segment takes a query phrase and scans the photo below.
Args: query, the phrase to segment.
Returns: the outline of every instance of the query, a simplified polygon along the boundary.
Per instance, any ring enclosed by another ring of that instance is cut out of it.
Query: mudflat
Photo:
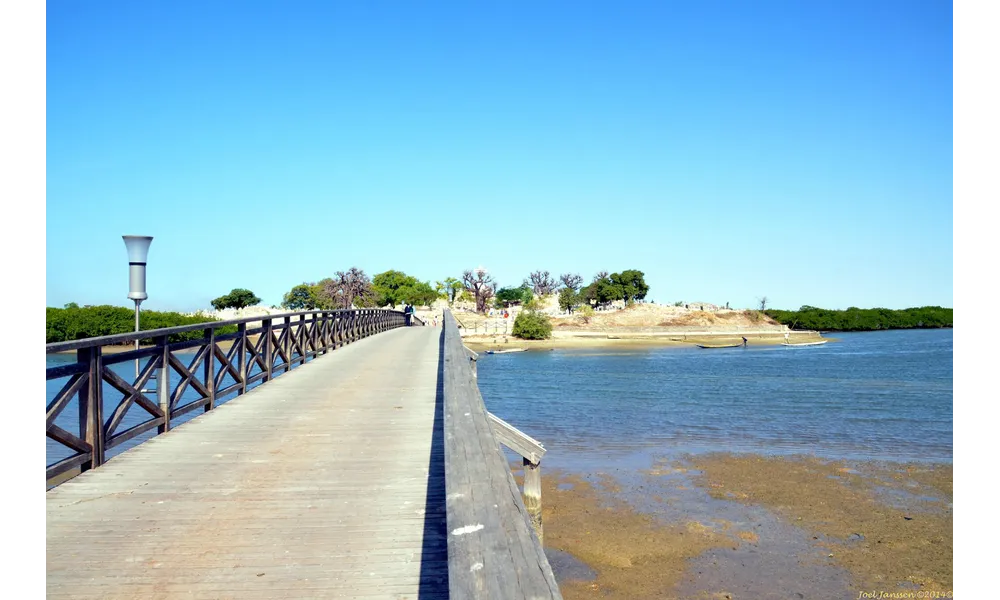
[[[583,562],[594,577],[556,573],[565,598],[654,598],[857,598],[861,593],[918,591],[948,595],[952,585],[952,464],[934,464],[832,461],[809,456],[783,457],[718,453],[657,460],[649,471],[577,474],[549,471],[543,475],[545,546]]]

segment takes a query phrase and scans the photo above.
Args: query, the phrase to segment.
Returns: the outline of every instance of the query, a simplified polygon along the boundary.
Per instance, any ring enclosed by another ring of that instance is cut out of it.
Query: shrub
[[[547,339],[551,337],[552,327],[550,320],[547,316],[534,310],[528,310],[520,312],[514,322],[512,332],[513,336],[523,339]]]
[[[105,305],[62,309],[50,307],[46,309],[46,343],[51,343],[134,332],[134,309]],[[173,327],[218,321],[218,319],[202,316],[189,316],[174,312],[147,311],[140,312],[140,328],[146,330]],[[167,341],[172,342],[200,339],[204,334],[200,329],[192,332],[170,335]],[[216,330],[217,335],[234,332],[238,329],[234,326],[228,326]],[[152,343],[152,339],[145,339],[140,342],[144,344]]]

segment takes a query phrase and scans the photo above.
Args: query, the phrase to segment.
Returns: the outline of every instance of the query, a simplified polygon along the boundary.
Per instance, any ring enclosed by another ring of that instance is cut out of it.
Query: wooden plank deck
[[[448,588],[443,442],[442,437],[441,328],[414,327],[391,330],[335,350],[133,449],[47,493],[47,596],[51,598],[445,598]]]

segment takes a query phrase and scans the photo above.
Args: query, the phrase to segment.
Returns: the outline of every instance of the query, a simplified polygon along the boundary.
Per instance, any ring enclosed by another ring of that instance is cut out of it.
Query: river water
[[[844,333],[823,346],[796,348],[773,346],[725,349],[675,348],[579,349],[480,356],[477,381],[489,410],[547,446],[546,464],[560,468],[587,468],[626,459],[648,464],[648,457],[717,451],[774,454],[803,454],[852,460],[952,462],[952,329]]]

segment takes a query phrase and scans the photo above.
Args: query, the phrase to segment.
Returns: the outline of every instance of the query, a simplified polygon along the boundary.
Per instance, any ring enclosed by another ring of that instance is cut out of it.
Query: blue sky
[[[249,287],[271,305],[293,286],[357,265],[371,275],[392,268],[432,281],[484,264],[503,285],[516,285],[534,269],[578,272],[588,279],[599,270],[642,269],[656,302],[704,301],[748,307],[765,294],[776,308],[952,305],[952,13],[947,1],[830,2],[560,3],[476,7],[468,3],[226,2],[48,2],[46,36],[46,302],[127,305],[127,261],[121,234],[152,235],[146,309],[193,310],[235,287]]]

